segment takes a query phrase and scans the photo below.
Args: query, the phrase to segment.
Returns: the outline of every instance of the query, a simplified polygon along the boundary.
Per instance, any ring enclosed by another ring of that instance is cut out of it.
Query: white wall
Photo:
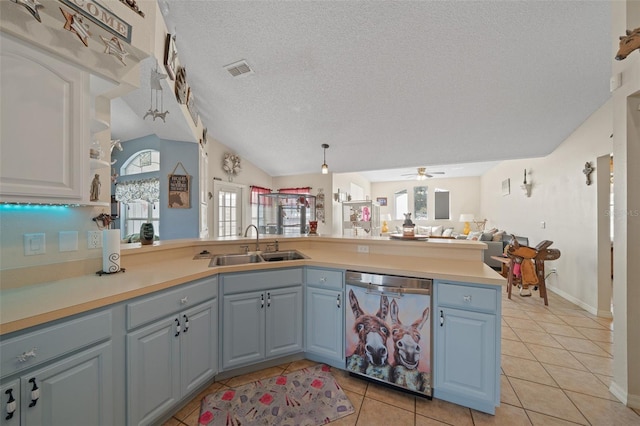
[[[597,217],[606,213],[597,211],[597,196],[596,173],[609,173],[608,169],[595,171],[592,175],[593,184],[587,187],[585,176],[582,172],[587,161],[595,167],[597,157],[612,153],[612,104],[610,100],[591,116],[552,153],[542,158],[504,161],[481,177],[481,213],[489,219],[489,225],[529,238],[530,245],[534,246],[544,239],[554,241],[551,247],[561,250],[561,256],[557,261],[547,262],[547,268],[554,267],[558,270],[557,275],[549,276],[548,287],[593,313],[597,312]],[[525,168],[531,171],[528,181],[533,183],[530,199],[526,197],[520,187],[524,178],[523,173]],[[508,177],[511,181],[511,194],[502,196],[501,183]],[[546,228],[540,227],[543,220]]]
[[[450,191],[450,220],[413,220],[417,225],[425,226],[434,225],[441,225],[445,227],[453,227],[456,232],[461,232],[465,224],[458,221],[460,213],[473,213],[477,219],[483,219],[480,208],[480,177],[465,177],[463,178],[434,178],[423,181],[410,180],[390,182],[376,182],[371,184],[372,199],[375,200],[379,197],[387,197],[388,206],[380,208],[381,214],[389,213],[393,219],[394,203],[394,193],[401,190],[406,189],[409,195],[409,211],[413,213],[414,205],[413,188],[417,186],[428,186],[427,207],[429,217],[433,217],[434,207],[434,193],[436,188]],[[393,231],[395,226],[401,226],[403,220],[394,220],[388,222],[389,230]],[[416,216],[412,215],[412,220]]]

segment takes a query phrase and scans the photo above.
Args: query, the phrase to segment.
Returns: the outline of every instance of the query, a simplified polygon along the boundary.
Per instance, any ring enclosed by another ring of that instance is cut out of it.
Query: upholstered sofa
[[[495,269],[501,269],[502,263],[498,261],[491,258],[491,256],[502,256],[506,247],[512,239],[512,234],[504,233],[499,241],[486,241],[480,240],[488,246],[484,253],[484,263],[491,267]],[[519,244],[527,246],[529,245],[529,241],[527,237],[515,236]]]

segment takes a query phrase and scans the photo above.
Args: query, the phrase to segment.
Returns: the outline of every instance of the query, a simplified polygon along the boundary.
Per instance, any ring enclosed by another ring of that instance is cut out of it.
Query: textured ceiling
[[[542,156],[547,155],[608,99],[612,51],[609,1],[296,1],[214,1],[160,0],[170,32],[175,33],[179,59],[187,70],[187,80],[195,94],[200,115],[209,135],[273,176],[319,172],[322,161],[322,142],[331,145],[325,155],[332,173],[394,169],[400,175],[423,165],[433,172],[448,165]],[[223,66],[245,59],[255,73],[233,79]]]

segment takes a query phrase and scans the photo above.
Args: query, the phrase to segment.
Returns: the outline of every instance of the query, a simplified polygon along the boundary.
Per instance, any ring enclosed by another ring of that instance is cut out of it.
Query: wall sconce
[[[530,197],[531,195],[532,184],[531,182],[527,182],[527,172],[525,168],[524,173],[524,180],[522,186],[521,184],[521,188],[526,196],[526,197]]]
[[[323,149],[323,163],[321,167],[321,170],[322,174],[328,174],[329,168],[328,170],[328,166],[326,163],[326,149],[330,148],[328,144],[322,144],[321,146]]]

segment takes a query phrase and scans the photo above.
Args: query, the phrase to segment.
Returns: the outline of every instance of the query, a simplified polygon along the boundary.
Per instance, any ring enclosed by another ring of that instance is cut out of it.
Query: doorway
[[[243,217],[244,207],[244,195],[246,192],[246,186],[227,182],[214,181],[214,194],[213,199],[214,205],[212,209],[213,213],[213,221],[214,237],[219,237],[240,236],[244,227],[244,221]]]

